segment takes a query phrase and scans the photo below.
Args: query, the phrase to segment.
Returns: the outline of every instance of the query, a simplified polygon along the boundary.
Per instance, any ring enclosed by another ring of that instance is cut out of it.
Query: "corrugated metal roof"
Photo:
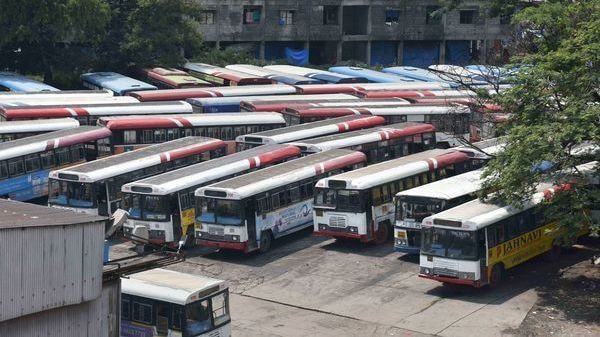
[[[73,212],[73,211],[31,204],[8,200],[0,199],[0,229],[11,228],[34,227],[72,225],[87,223],[93,223],[106,220],[106,217],[92,216]]]

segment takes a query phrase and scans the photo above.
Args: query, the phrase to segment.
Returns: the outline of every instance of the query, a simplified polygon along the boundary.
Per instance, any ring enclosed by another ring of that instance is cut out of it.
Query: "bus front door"
[[[262,215],[256,213],[255,209],[252,206],[250,202],[246,202],[245,211],[246,224],[248,237],[248,251],[253,250],[258,248],[257,241],[258,240],[256,228],[256,218]]]

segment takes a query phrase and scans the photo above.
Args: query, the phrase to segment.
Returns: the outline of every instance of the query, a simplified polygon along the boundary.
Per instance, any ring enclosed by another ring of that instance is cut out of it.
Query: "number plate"
[[[406,231],[402,230],[399,230],[396,235],[397,238],[401,239],[405,239],[407,238],[407,234]]]

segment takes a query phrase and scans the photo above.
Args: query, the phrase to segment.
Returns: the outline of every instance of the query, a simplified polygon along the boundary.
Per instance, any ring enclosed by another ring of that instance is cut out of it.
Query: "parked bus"
[[[103,104],[89,105],[85,104],[73,105],[43,106],[21,107],[0,107],[0,120],[7,121],[20,120],[49,119],[69,117],[75,118],[82,125],[95,125],[99,118],[105,117],[143,115],[189,114],[193,113],[193,108],[189,103],[182,101],[174,101],[172,102],[154,102]]]
[[[411,254],[419,254],[421,243],[421,222],[427,217],[446,210],[475,199],[477,192],[481,190],[482,176],[483,169],[468,172],[396,193],[395,200],[394,250],[400,252]]]
[[[4,92],[0,91],[0,101],[10,100],[14,101],[18,101],[22,99],[29,100],[33,100],[41,98],[44,99],[48,97],[66,97],[70,98],[79,97],[110,97],[114,95],[113,91],[105,90],[66,90],[62,91],[43,91],[21,92]]]
[[[237,136],[284,127],[286,122],[281,115],[277,113],[260,112],[262,113],[231,113],[209,114],[170,115],[158,116],[128,116],[108,118],[102,118],[98,124],[104,126],[112,131],[111,143],[114,152],[118,153],[153,144],[189,136],[203,136],[217,138],[227,142],[230,153],[235,151],[235,140]]]
[[[195,88],[211,87],[210,83],[194,77],[183,71],[177,69],[156,67],[155,68],[140,69],[140,74],[146,78],[151,83],[162,89],[172,89]]]
[[[57,92],[61,90],[46,84],[16,73],[8,72],[0,72],[0,92],[6,91],[22,93],[23,92]]]
[[[442,90],[432,91],[422,90],[418,91],[398,90],[378,90],[376,91],[359,91],[355,93],[358,97],[365,99],[378,99],[401,98],[409,99],[410,98],[433,97],[440,99],[451,97],[476,97],[476,93],[471,91],[463,90]]]
[[[87,105],[109,104],[122,103],[140,103],[135,98],[126,96],[104,97],[106,96],[94,97],[68,97],[50,95],[43,97],[37,97],[13,99],[10,97],[0,96],[0,107],[20,107],[18,106],[27,107],[50,106]]]
[[[0,123],[0,142],[5,142],[49,132],[68,129],[76,128],[80,126],[79,122],[77,120],[70,118],[62,118],[60,119],[54,119],[34,122],[26,121],[6,121]]]
[[[357,76],[365,78],[370,82],[381,83],[405,83],[424,82],[422,81],[418,81],[414,79],[402,76],[390,74],[368,69],[358,67],[346,66],[336,66],[334,67],[330,67],[329,71],[346,75],[351,76]]]
[[[157,89],[157,87],[121,74],[113,72],[94,72],[92,73],[85,73],[80,76],[84,86],[91,89],[105,89],[110,90],[116,94],[122,96],[132,91],[155,90]]]
[[[270,85],[250,85],[238,87],[237,86],[229,87],[196,88],[178,89],[167,89],[152,91],[132,92],[128,94],[142,102],[184,100],[191,98],[214,97],[249,96],[278,95],[287,95],[296,94],[296,89],[292,86],[281,84],[272,84]]]
[[[288,145],[280,145],[276,144],[263,146],[250,150],[244,151],[186,167],[167,173],[158,175],[126,184],[122,186],[124,208],[129,214],[128,220],[124,225],[124,232],[129,233],[135,232],[134,226],[144,226],[148,228],[150,242],[159,244],[166,243],[173,245],[177,243],[183,235],[187,235],[188,245],[194,242],[195,201],[194,193],[196,189],[227,179],[300,156],[299,148]]]
[[[419,277],[430,279],[446,283],[467,285],[478,287],[489,285],[494,288],[502,281],[505,271],[537,256],[547,254],[551,257],[556,257],[561,247],[557,239],[560,234],[560,230],[557,224],[544,216],[543,203],[561,190],[569,189],[569,184],[554,186],[550,184],[540,184],[531,199],[524,202],[518,209],[509,205],[483,202],[477,199],[423,219]],[[584,175],[597,170],[598,161],[578,166],[580,173]],[[584,235],[587,230],[581,230],[576,236]]]
[[[416,80],[427,82],[437,82],[446,83],[450,86],[455,87],[459,86],[456,83],[443,78],[436,73],[431,70],[408,66],[396,66],[394,67],[389,67],[382,70],[384,73],[388,73],[402,76],[412,78]]]
[[[316,102],[308,100],[308,101],[281,102],[257,101],[244,101],[240,103],[241,110],[246,111],[274,111],[282,113],[289,109],[305,109],[321,107],[346,107],[351,108],[360,107],[393,106],[402,106],[412,104],[408,101],[400,98],[391,98],[393,99],[379,100],[355,100],[357,99],[342,100],[320,101]]]
[[[467,154],[459,151],[435,149],[384,162],[346,173],[319,180],[316,185],[314,208],[314,235],[337,238],[345,238],[358,240],[365,242],[383,243],[389,239],[394,221],[395,209],[393,197],[398,192],[471,170],[478,167],[480,160],[474,160]]]
[[[381,127],[377,127],[298,141],[288,143],[299,147],[304,155],[335,149],[349,149],[363,152],[367,157],[367,162],[370,164],[404,156],[434,148],[436,147],[435,134],[435,128],[430,124],[412,123],[399,123]]]
[[[278,102],[282,103],[304,101],[312,102],[342,100],[359,100],[357,96],[342,94],[335,94],[331,95],[287,95],[261,96],[257,97],[253,96],[218,97],[206,98],[195,98],[187,99],[186,101],[194,106],[195,111],[203,113],[224,112],[236,112],[241,111],[241,103],[245,101]]]
[[[457,83],[461,85],[486,85],[490,84],[487,82],[485,77],[479,75],[468,70],[463,67],[455,65],[446,65],[443,64],[439,65],[431,65],[427,68],[437,73],[440,77],[448,81]]]
[[[352,94],[361,90],[365,91],[374,90],[438,90],[451,89],[450,85],[445,83],[437,82],[398,82],[396,83],[367,83],[345,84],[325,84],[303,85],[297,85],[296,87],[299,94],[328,94],[343,93]]]
[[[366,156],[360,152],[337,149],[308,156],[216,183],[196,190],[196,241],[198,245],[247,252],[258,250],[263,253],[269,250],[273,240],[302,229],[312,226],[312,209],[313,189],[315,182],[324,177],[361,167],[366,162]]]
[[[297,125],[297,123],[321,120],[339,116],[356,115],[369,115],[384,117],[387,124],[406,122],[412,122],[432,124],[436,130],[436,141],[438,145],[443,144],[449,147],[460,145],[461,140],[469,140],[471,110],[465,106],[458,105],[450,106],[443,106],[399,105],[401,106],[383,107],[327,108],[316,108],[301,110],[290,108],[284,110],[282,114],[288,125]]]
[[[264,66],[263,68],[280,72],[302,76],[319,80],[326,83],[342,84],[347,83],[365,83],[369,81],[363,77],[355,76],[350,76],[332,72],[302,67],[287,65],[271,65],[269,66]]]
[[[255,133],[238,136],[236,138],[238,150],[246,149],[267,144],[279,144],[307,139],[313,137],[318,137],[374,127],[384,125],[385,119],[381,117],[355,115],[351,115],[303,124],[286,127]]]
[[[110,135],[110,130],[101,127],[89,126],[82,126],[77,128],[57,131],[11,141],[0,143],[0,197],[15,200],[24,201],[46,196],[48,192],[48,174],[51,169],[56,169],[76,164],[88,160],[93,160],[100,156],[109,155],[110,151],[106,145]]]
[[[183,67],[187,71],[191,74],[191,75],[206,81],[214,85],[223,86],[233,86],[256,85],[268,85],[274,83],[269,79],[229,69],[202,63],[191,63],[187,62]]]
[[[324,94],[322,95],[302,95],[288,96],[289,100],[285,97],[272,99],[264,97],[257,97],[249,98],[240,102],[239,107],[241,111],[265,111],[268,107],[272,111],[280,112],[289,106],[299,104],[334,103],[340,104],[342,102],[349,104],[352,102],[360,103],[360,99],[354,95],[340,94]],[[257,110],[257,106],[261,108]]]
[[[59,170],[54,170],[49,173],[49,195],[48,202],[49,206],[68,209],[76,212],[97,215],[109,216],[117,209],[121,207],[121,188],[123,184],[193,164],[213,158],[219,157],[225,154],[225,144],[221,140],[203,137],[187,137],[136,150],[119,154]]]
[[[133,274],[121,279],[120,330],[120,337],[160,336],[201,337],[231,337],[231,323],[228,286],[227,282],[202,276],[168,270],[159,268]]]
[[[225,68],[265,78],[281,83],[291,85],[314,84],[320,84],[325,83],[320,80],[307,77],[290,74],[269,69],[263,68],[258,66],[243,64],[236,64],[232,65],[227,65]]]

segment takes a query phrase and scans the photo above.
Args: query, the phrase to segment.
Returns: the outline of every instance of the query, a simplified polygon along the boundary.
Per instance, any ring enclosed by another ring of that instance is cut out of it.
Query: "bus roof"
[[[196,196],[212,196],[220,198],[228,198],[240,200],[258,193],[264,192],[276,187],[285,185],[295,181],[310,178],[322,173],[327,172],[350,165],[366,162],[366,156],[361,152],[340,149],[336,149],[307,156],[236,177],[208,186],[197,189],[195,193]]]
[[[395,75],[385,73],[373,70],[358,67],[344,66],[337,66],[333,67],[330,67],[329,70],[330,71],[351,76],[359,76],[365,78],[371,82],[382,83],[403,83],[420,82],[413,79],[406,77]]]
[[[324,120],[275,129],[236,137],[236,142],[253,141],[259,140],[264,144],[275,144],[288,142],[340,132],[344,132],[377,126],[385,124],[385,119],[380,117],[356,115],[351,115]]]
[[[0,134],[22,133],[37,132],[48,132],[79,127],[80,125],[78,121],[72,118],[61,118],[57,119],[50,119],[33,122],[29,121],[5,121],[0,123]]]
[[[354,108],[348,107],[331,107],[300,109],[288,108],[284,111],[288,113],[296,114],[302,117],[313,117],[339,115],[349,115],[353,114],[381,116],[406,115],[420,115],[443,114],[457,113],[464,114],[470,113],[470,108],[463,106],[440,106],[410,105],[402,105],[398,106],[380,107],[375,106],[359,107]]]
[[[226,81],[234,82],[238,85],[259,84],[272,84],[271,80],[261,77],[221,67],[202,63],[192,63],[188,62],[182,67],[193,75],[202,74],[213,76],[223,80],[221,84],[225,84]],[[199,77],[209,81],[208,79],[198,76]]]
[[[220,104],[225,105],[246,102],[278,102],[285,101],[283,102],[302,101],[312,101],[335,100],[360,100],[356,96],[344,94],[326,94],[322,95],[281,95],[249,96],[212,97],[200,98],[192,98],[185,100],[193,105],[199,106],[210,105],[218,105]]]
[[[152,166],[212,150],[224,147],[225,143],[219,139],[204,137],[185,137],[178,139],[158,144],[123,153],[73,166],[63,169],[51,171],[48,177],[61,180],[71,180],[83,182],[94,182],[110,178],[119,175]]]
[[[356,95],[362,98],[374,99],[375,98],[390,98],[394,97],[407,98],[435,97],[439,98],[454,97],[476,97],[477,94],[475,92],[466,90],[437,90],[433,91],[427,90],[376,90],[362,91],[356,91]]]
[[[436,128],[429,124],[409,122],[400,123],[343,133],[315,138],[289,143],[304,149],[311,150],[308,152],[316,152],[339,148],[343,148],[361,144],[399,138],[426,132],[434,132]]]
[[[148,102],[126,103],[96,104],[98,105],[79,104],[75,105],[60,105],[37,107],[0,107],[0,112],[8,119],[31,118],[48,118],[71,117],[102,116],[127,115],[177,114],[193,113],[193,108],[189,103],[182,101],[172,101],[168,102]]]
[[[56,92],[61,90],[46,84],[16,73],[8,72],[0,72],[0,86],[7,88],[12,91],[21,93],[24,92],[38,92],[43,91]]]
[[[430,65],[428,68],[433,71],[438,73],[438,76],[449,81],[453,81],[459,83],[463,83],[475,85],[485,85],[489,84],[485,78],[470,71],[461,66],[453,65],[440,64],[438,65]]]
[[[328,187],[330,181],[335,181],[337,186],[340,181],[344,183],[346,189],[354,189],[358,190],[365,189],[415,174],[428,171],[439,167],[443,167],[458,162],[468,161],[469,157],[465,154],[459,151],[451,150],[434,149],[375,164],[362,168],[348,172],[322,179],[315,185],[318,187]]]
[[[153,80],[167,86],[175,88],[196,87],[207,87],[212,85],[210,83],[197,78],[192,76],[185,72],[177,69],[157,67],[155,68],[140,69],[140,73],[148,77],[148,79]]]
[[[440,180],[397,193],[397,197],[401,196],[429,198],[436,199],[449,200],[474,193],[481,189],[481,177],[484,170],[480,169],[479,170],[471,171],[445,179]]]
[[[323,81],[302,76],[295,75],[264,68],[258,66],[243,64],[235,64],[233,65],[227,65],[226,68],[258,76],[286,84],[292,85],[309,84],[319,84],[323,83]]]
[[[205,185],[225,177],[230,176],[257,167],[269,165],[292,157],[299,156],[300,152],[298,148],[293,146],[276,144],[262,146],[232,154],[189,166],[166,173],[147,178],[123,185],[122,190],[124,192],[157,195],[166,195],[180,191],[198,185]]]
[[[0,100],[4,100],[9,99],[13,100],[24,99],[29,99],[51,97],[101,97],[99,96],[109,97],[114,95],[113,91],[102,89],[104,90],[74,90],[52,91],[44,91],[22,92],[17,93],[15,92],[0,92]]]
[[[352,76],[321,70],[303,67],[294,66],[288,65],[272,65],[268,66],[264,66],[264,68],[282,72],[306,77],[313,78],[329,83],[364,83],[369,81],[365,78],[356,76]]]
[[[161,101],[184,100],[190,98],[213,97],[249,96],[267,95],[296,94],[296,89],[291,86],[283,84],[273,84],[269,85],[257,85],[221,87],[203,88],[166,89],[152,91],[130,92],[129,94],[143,102],[148,101]]]
[[[100,125],[103,125],[112,130],[144,129],[153,128],[186,128],[197,126],[241,125],[264,124],[285,124],[285,120],[281,114],[273,112],[247,113],[241,112],[239,113],[192,114],[140,116],[126,116],[101,118]]]
[[[96,97],[65,97],[57,96],[55,97],[24,99],[19,99],[13,100],[9,99],[5,100],[0,99],[0,105],[3,107],[7,106],[12,107],[25,106],[23,107],[42,106],[53,106],[60,105],[64,106],[69,105],[93,105],[104,104],[127,103],[139,103],[139,101],[133,97],[126,96]]]
[[[80,75],[81,80],[87,85],[93,88],[101,88],[108,89],[120,95],[123,95],[130,91],[155,90],[158,88],[152,85],[115,72],[94,72],[92,73],[87,73]]]
[[[81,126],[76,128],[56,131],[19,139],[11,141],[0,143],[0,160],[3,160],[16,157],[50,150],[109,137],[112,133],[109,129],[98,126]]]
[[[409,90],[439,90],[451,88],[449,84],[436,82],[400,82],[396,83],[371,83],[349,84],[325,84],[303,85],[297,85],[296,87],[299,93],[304,94],[322,94],[345,93],[354,93],[360,90]]]
[[[388,67],[383,69],[382,72],[388,73],[395,74],[411,78],[422,81],[431,82],[438,82],[447,83],[450,85],[457,86],[453,82],[442,79],[438,74],[430,70],[415,67],[407,66],[397,66],[395,67]]]
[[[203,276],[178,272],[159,268],[133,274],[121,280],[121,289],[122,293],[134,296],[142,297],[179,305],[185,305],[202,299],[210,295],[225,289],[228,287],[225,281],[215,279]]]

